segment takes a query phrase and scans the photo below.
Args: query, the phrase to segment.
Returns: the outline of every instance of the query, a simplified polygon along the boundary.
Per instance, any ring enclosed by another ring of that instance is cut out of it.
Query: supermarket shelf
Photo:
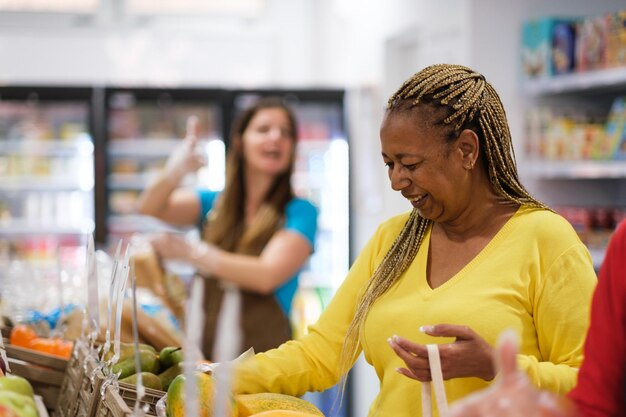
[[[123,139],[111,140],[108,152],[111,157],[140,157],[147,158],[168,157],[176,147],[180,144],[182,139],[177,138],[163,139],[138,138],[134,139]],[[206,146],[209,141],[205,140],[198,141],[199,146]],[[213,140],[221,140],[215,137]]]
[[[110,156],[115,157],[125,156],[150,157],[167,157],[181,141],[181,139],[160,139],[139,138],[135,139],[127,139],[111,140],[108,151]]]
[[[619,67],[610,69],[595,71],[576,73],[526,80],[523,85],[523,90],[527,95],[535,96],[549,94],[557,94],[575,92],[607,89],[619,86],[626,88],[626,67]]]
[[[526,161],[519,167],[521,172],[533,178],[548,179],[599,179],[626,178],[626,161],[616,161],[612,160],[600,161],[565,161],[543,160],[536,160],[532,161]]]
[[[53,222],[26,220],[27,219],[12,219],[0,222],[0,236],[33,235],[75,235],[90,234],[94,232],[95,226],[94,222],[91,220],[84,221],[79,224],[65,225],[60,225]]]
[[[110,189],[142,190],[145,188],[149,181],[149,180],[145,174],[112,174],[108,176],[107,184]]]
[[[48,177],[26,176],[16,176],[0,178],[0,191],[87,191],[91,191],[94,186],[94,182],[93,178],[85,178],[81,179],[64,177]]]
[[[113,215],[108,218],[108,227],[111,232],[168,232],[179,233],[188,231],[193,228],[177,228],[160,221],[152,217],[136,214],[131,215]]]
[[[29,156],[62,156],[91,155],[94,151],[94,144],[89,140],[83,140],[67,141],[56,139],[54,140],[17,140],[0,141],[0,154],[28,155]]]
[[[152,180],[158,176],[158,172],[142,172],[144,173],[132,174],[110,174],[107,181],[108,187],[113,190],[143,190]],[[181,187],[190,187],[195,185],[194,175],[187,175],[180,184]]]

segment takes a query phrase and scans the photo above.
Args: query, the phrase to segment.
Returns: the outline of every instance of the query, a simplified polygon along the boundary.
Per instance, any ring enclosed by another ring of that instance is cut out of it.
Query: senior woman
[[[327,388],[343,379],[361,351],[380,379],[380,392],[371,406],[369,416],[421,416],[420,384],[431,379],[426,344],[438,343],[447,396],[451,402],[489,385],[494,377],[493,352],[498,335],[505,329],[513,329],[521,340],[517,363],[536,385],[562,394],[574,385],[581,360],[590,302],[596,279],[589,253],[567,221],[530,195],[519,180],[505,111],[495,90],[478,72],[458,65],[432,65],[415,74],[390,98],[380,131],[382,157],[393,189],[403,194],[414,209],[383,222],[352,266],[345,281],[307,336],[256,356],[241,365],[234,389],[238,392],[272,391],[296,395]]]

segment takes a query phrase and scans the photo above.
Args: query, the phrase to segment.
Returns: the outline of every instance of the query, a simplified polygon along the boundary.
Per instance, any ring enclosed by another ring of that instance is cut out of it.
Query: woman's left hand
[[[150,239],[150,242],[156,253],[162,258],[170,260],[189,260],[193,250],[191,246],[183,237],[168,233],[161,233]]]
[[[424,326],[420,329],[428,335],[436,337],[453,337],[457,339],[452,343],[438,345],[442,371],[444,380],[465,377],[478,377],[488,381],[494,378],[495,372],[493,361],[493,355],[494,349],[480,336],[467,326],[444,324],[433,326]],[[399,336],[394,336],[388,339],[388,341],[393,350],[406,363],[406,368],[397,368],[398,372],[410,378],[424,382],[431,381],[427,347],[423,344],[418,344]]]

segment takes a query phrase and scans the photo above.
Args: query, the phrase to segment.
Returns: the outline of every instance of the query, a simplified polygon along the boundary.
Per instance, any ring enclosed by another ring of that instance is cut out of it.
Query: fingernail
[[[399,338],[397,335],[393,335],[393,338],[394,342],[398,342]]]
[[[419,331],[424,333],[428,333],[433,331],[434,330],[434,326],[428,325],[423,325],[425,326],[420,326]]]
[[[388,344],[392,345],[393,343],[392,338],[388,338],[387,340]]]

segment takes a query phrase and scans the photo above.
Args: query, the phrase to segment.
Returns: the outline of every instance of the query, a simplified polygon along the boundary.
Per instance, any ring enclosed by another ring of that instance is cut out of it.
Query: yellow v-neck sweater
[[[520,337],[521,343],[518,363],[536,385],[555,392],[564,393],[573,387],[582,358],[582,348],[588,323],[590,303],[596,280],[589,253],[567,221],[551,211],[522,206],[478,255],[446,283],[435,289],[430,288],[425,277],[430,231],[425,237],[417,256],[395,285],[374,304],[367,317],[360,347],[368,363],[374,367],[380,381],[380,391],[370,409],[369,416],[421,416],[420,382],[402,376],[394,369],[405,366],[386,342],[394,333],[418,343],[451,343],[453,339],[432,337],[418,331],[420,326],[444,323],[469,326],[493,346],[502,330],[514,329]],[[308,391],[323,390],[339,382],[339,358],[347,328],[353,316],[360,292],[380,263],[408,218],[409,212],[383,222],[357,259],[344,282],[318,321],[301,340],[288,342],[276,349],[257,355],[240,366],[235,385],[236,392],[280,392],[299,396]],[[449,402],[459,399],[472,392],[486,387],[490,383],[478,378],[458,378],[444,382]]]

